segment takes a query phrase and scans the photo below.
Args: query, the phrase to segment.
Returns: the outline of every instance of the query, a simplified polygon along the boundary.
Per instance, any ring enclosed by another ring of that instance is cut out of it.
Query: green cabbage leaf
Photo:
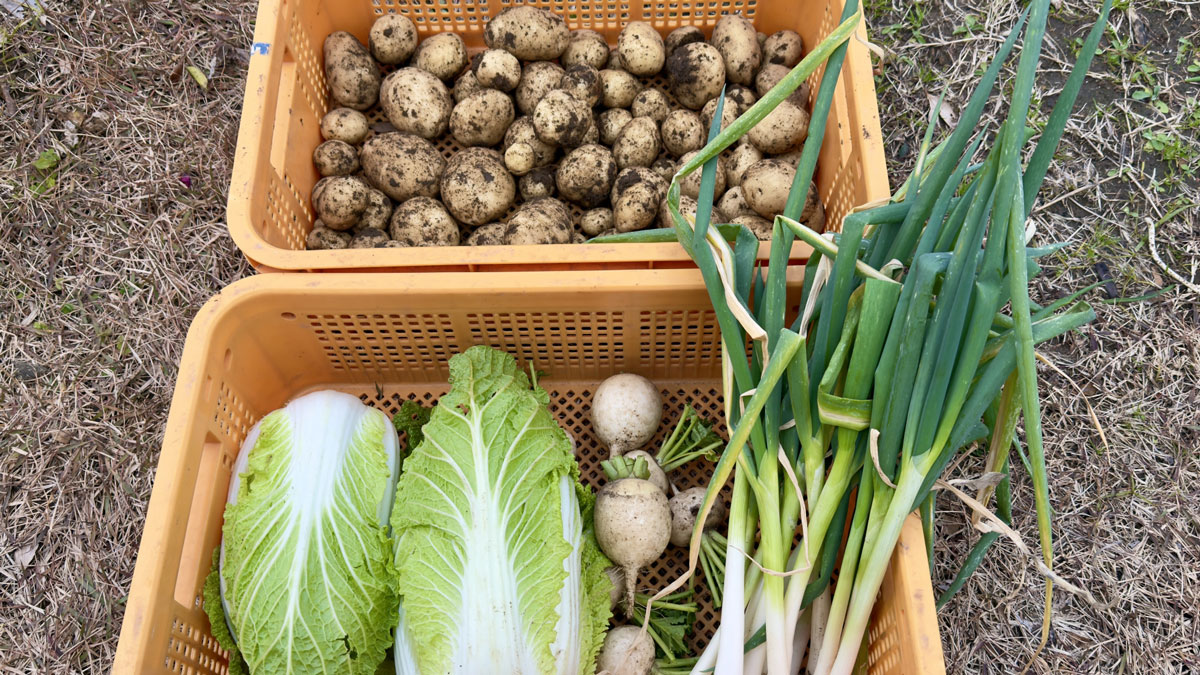
[[[571,440],[550,415],[548,394],[532,385],[510,355],[485,347],[474,347],[450,359],[451,391],[441,398],[423,432],[424,438],[405,461],[391,518],[395,548],[396,584],[401,600],[395,639],[396,673],[508,673],[573,675],[592,672],[610,613],[607,561],[596,545],[591,529],[593,495],[580,483]]]

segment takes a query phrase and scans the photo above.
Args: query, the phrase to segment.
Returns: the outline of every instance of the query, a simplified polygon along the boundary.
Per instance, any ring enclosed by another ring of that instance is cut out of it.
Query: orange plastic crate
[[[661,386],[669,410],[655,445],[688,402],[710,417],[721,417],[720,354],[715,318],[698,271],[662,270],[632,274],[617,271],[545,273],[365,275],[261,275],[237,282],[206,303],[191,326],[184,350],[113,669],[119,674],[225,673],[226,655],[212,639],[202,605],[202,586],[221,535],[222,515],[232,463],[249,428],[264,415],[301,393],[328,387],[348,392],[392,414],[408,398],[428,402],[447,391],[448,357],[478,343],[503,349],[549,373],[538,381],[550,394],[552,411],[578,444],[583,479],[596,486],[600,460],[608,455],[594,437],[587,413],[593,387],[618,370],[642,373]],[[910,517],[885,578],[868,637],[872,675],[944,673],[932,591],[919,522]],[[641,578],[645,588],[660,588],[686,569],[685,551],[673,548]],[[719,620],[703,590],[693,646],[706,645]],[[710,473],[704,466],[672,475],[681,487],[706,484]]]
[[[310,155],[320,142],[319,123],[329,106],[321,53],[324,37],[336,30],[346,30],[366,43],[370,25],[382,13],[400,12],[415,20],[421,38],[444,31],[458,31],[473,51],[483,47],[482,35],[485,19],[514,3],[509,0],[445,0],[435,3],[412,0],[260,0],[227,211],[229,231],[238,246],[259,271],[445,271],[650,268],[691,266],[686,253],[676,244],[568,245],[384,249],[302,250],[314,219],[309,192],[318,178]],[[862,41],[851,39],[833,102],[816,175],[818,192],[827,209],[827,222],[834,229],[853,206],[888,197],[889,191],[870,59]],[[793,28],[803,37],[807,50],[838,25],[844,0],[689,0],[646,2],[534,0],[526,4],[544,7],[565,17],[570,28],[589,28],[603,33],[612,44],[627,21],[648,20],[664,35],[680,25],[695,25],[709,34],[720,15],[741,12],[764,33]],[[436,143],[448,157],[458,148],[448,134]],[[805,258],[811,249],[797,243],[794,258]],[[823,68],[812,77],[814,93]]]

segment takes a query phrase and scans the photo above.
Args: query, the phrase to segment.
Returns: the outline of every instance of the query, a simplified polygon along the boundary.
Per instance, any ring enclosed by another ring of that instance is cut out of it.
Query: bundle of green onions
[[[995,494],[999,515],[987,511],[981,521],[992,524],[941,601],[959,589],[1010,517],[1009,453],[1018,417],[1023,414],[1030,475],[1037,508],[1047,611],[1042,640],[1048,630],[1052,569],[1049,505],[1033,347],[1095,318],[1090,307],[1073,296],[1042,308],[1029,301],[1028,278],[1039,271],[1034,258],[1052,249],[1027,248],[1026,221],[1106,23],[1112,0],[1106,3],[1032,153],[1022,167],[1022,147],[1031,136],[1026,123],[1050,0],[1033,0],[983,75],[951,135],[931,151],[929,132],[913,175],[889,203],[864,207],[843,218],[839,234],[821,236],[796,221],[811,181],[846,45],[861,17],[856,1],[847,2],[841,25],[766,96],[722,132],[714,126],[707,147],[680,169],[667,195],[677,237],[702,271],[722,331],[726,416],[733,431],[715,470],[691,543],[689,573],[659,593],[665,598],[695,572],[703,541],[700,526],[722,487],[734,477],[724,568],[723,603],[719,630],[691,672],[796,674],[806,659],[809,673],[850,673],[862,661],[868,619],[905,518],[920,509],[932,553],[932,500],[944,470],[957,454],[978,444],[988,449],[988,477],[975,499],[961,495],[982,510]],[[757,242],[750,231],[709,224],[717,158],[824,63],[825,68],[786,212],[776,218],[767,269],[756,263]],[[990,133],[979,124],[1003,64],[1023,34],[1008,116],[983,152]],[[786,326],[789,257],[796,237],[813,247],[809,261],[789,276],[803,278],[799,317]],[[678,211],[679,180],[702,170],[701,197],[694,221]]]

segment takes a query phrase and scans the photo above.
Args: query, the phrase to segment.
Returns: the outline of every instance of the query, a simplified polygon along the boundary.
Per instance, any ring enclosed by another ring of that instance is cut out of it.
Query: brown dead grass
[[[106,672],[111,665],[179,356],[189,320],[204,299],[248,271],[222,224],[254,5],[223,0],[203,4],[147,1],[50,3],[43,20],[25,21],[0,13],[0,444],[0,673]],[[1098,322],[1042,350],[1083,390],[1105,428],[1112,449],[1105,453],[1074,387],[1048,368],[1041,368],[1059,574],[1091,591],[1104,606],[1096,609],[1059,592],[1051,644],[1037,661],[1037,672],[1180,673],[1200,670],[1200,570],[1200,474],[1196,450],[1200,443],[1200,298],[1176,289],[1144,303],[1097,305]],[[1159,27],[1144,49],[1164,69],[1171,112],[1164,115],[1130,99],[1132,67],[1097,65],[1037,211],[1038,242],[1068,241],[1072,248],[1046,263],[1035,298],[1045,302],[1093,280],[1097,261],[1108,264],[1119,296],[1138,296],[1170,282],[1148,255],[1145,219],[1157,220],[1200,191],[1194,179],[1158,192],[1150,184],[1172,168],[1142,149],[1144,130],[1183,128],[1187,97],[1198,95],[1172,62],[1181,29],[1157,40]],[[895,180],[908,170],[929,104],[945,84],[955,111],[969,92],[977,64],[994,49],[1015,13],[1009,0],[926,3],[918,41],[906,16],[909,2],[867,3],[874,39],[897,54],[878,77],[888,152]],[[1041,619],[1037,571],[1002,542],[940,618],[950,671],[1013,673],[1032,655]],[[966,528],[967,512],[948,497],[941,500],[935,584],[945,585],[975,535]],[[1200,236],[1192,211],[1159,226],[1159,253],[1181,275],[1194,279]],[[1071,58],[1067,40],[1082,33],[1091,2],[1061,0],[1047,53],[1065,64]],[[1200,6],[1156,1],[1137,4],[1153,26],[1196,27]],[[1029,543],[1037,540],[1029,487],[1022,474],[1017,480],[1016,527]],[[45,178],[32,164],[48,148],[62,156],[54,187],[40,196],[32,188]],[[1114,12],[1115,36],[1134,34],[1130,12]],[[975,34],[954,34],[965,12],[981,17]],[[203,90],[182,69],[190,64],[210,75]],[[1048,78],[1041,104],[1047,110],[1061,74]]]

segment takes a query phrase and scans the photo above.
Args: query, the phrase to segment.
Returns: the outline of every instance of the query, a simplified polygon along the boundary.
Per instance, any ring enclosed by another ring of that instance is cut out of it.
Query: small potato
[[[344,231],[356,225],[367,207],[369,187],[365,181],[353,176],[339,176],[330,180],[326,187],[322,190],[316,204],[316,209],[319,219],[330,229]]]
[[[657,123],[661,123],[670,111],[670,104],[666,96],[662,91],[655,89],[645,89],[637,95],[631,105],[630,111],[634,117],[649,117]]]
[[[756,214],[744,214],[735,217],[729,222],[747,226],[756,237],[761,241],[768,241],[772,239],[773,229],[773,221],[762,217]]]
[[[602,69],[606,66],[609,55],[609,49],[606,39],[596,31],[585,29],[571,31],[567,46],[560,58],[561,64],[566,68],[576,65],[588,65],[598,70]]]
[[[726,69],[726,78],[729,82],[745,85],[751,85],[762,61],[762,48],[758,41],[757,34],[752,23],[741,15],[724,15],[714,27],[711,41],[723,58]]]
[[[371,227],[360,229],[353,234],[348,247],[354,249],[379,248],[389,241],[388,234],[381,229]]]
[[[599,71],[591,66],[584,64],[578,64],[568,68],[561,79],[559,87],[577,99],[586,103],[589,108],[596,105],[600,98],[602,90]]]
[[[785,99],[779,105],[748,132],[747,137],[752,144],[764,153],[775,154],[787,152],[800,145],[806,139],[808,131],[809,115],[807,111]]]
[[[369,130],[369,124],[367,118],[359,111],[345,107],[333,109],[323,117],[320,125],[321,135],[326,141],[337,140],[353,145],[360,145],[365,139]]]
[[[306,249],[311,250],[330,250],[347,248],[352,236],[346,232],[336,231],[325,226],[319,222],[306,236]]]
[[[403,202],[417,196],[433,197],[438,194],[440,178],[445,168],[445,159],[431,143],[417,136],[395,132],[378,135],[368,140],[364,145],[360,156],[365,175],[370,182],[396,202]]]
[[[772,158],[778,160],[787,162],[798,169],[799,162],[803,153],[802,149],[797,149],[788,152],[776,155]]]
[[[691,151],[700,149],[705,143],[705,128],[700,118],[696,113],[689,110],[678,109],[668,113],[661,125],[661,134],[664,147],[672,155],[678,157]]]
[[[679,204],[680,214],[688,218],[694,223],[698,208],[698,202],[691,197],[681,194]],[[664,196],[660,206],[658,228],[674,228],[675,224],[667,200]],[[716,206],[711,209],[710,223],[722,223],[727,222],[725,215]]]
[[[444,82],[451,80],[465,69],[468,63],[468,58],[465,44],[461,36],[456,33],[441,33],[425,39],[418,46],[414,55],[412,65],[417,68],[429,72]]]
[[[546,143],[562,147],[574,147],[582,144],[592,123],[591,111],[585,102],[579,100],[562,90],[555,90],[550,92],[538,103],[532,116],[534,129],[539,139]]]
[[[343,31],[336,31],[326,38],[323,45],[325,72],[331,95],[338,105],[361,111],[369,109],[378,101],[382,76],[378,66],[364,46],[350,33]]]
[[[602,87],[601,102],[606,108],[629,108],[636,96],[641,90],[641,83],[631,74],[622,70],[606,69],[600,71]]]
[[[707,101],[719,95],[726,82],[725,65],[722,56],[714,46],[703,42],[695,42],[678,47],[666,62],[666,69],[671,91],[678,102],[685,107],[695,110],[701,109]]]
[[[472,94],[453,108],[449,124],[452,135],[462,146],[493,146],[500,143],[514,119],[514,111],[511,97],[496,89],[483,89]]]
[[[452,93],[455,104],[460,102],[473,93],[485,88],[479,82],[472,70],[466,70],[455,82]]]
[[[406,246],[413,247],[438,246],[456,246],[460,240],[460,233],[458,225],[439,201],[428,197],[415,197],[400,204],[393,213],[390,223],[390,234],[392,239]]]
[[[618,167],[624,169],[632,166],[649,167],[658,156],[661,146],[658,128],[653,119],[646,117],[636,117],[621,130],[613,146],[613,153]]]
[[[565,72],[561,67],[551,62],[542,61],[526,64],[524,68],[516,89],[517,106],[521,112],[527,115],[531,115],[540,101],[552,90],[558,89]]]
[[[607,69],[618,70],[623,70],[619,52],[614,49],[610,51],[607,63],[605,65],[601,70]]]
[[[612,152],[598,144],[587,144],[572,150],[559,165],[556,175],[556,183],[559,195],[585,208],[594,208],[607,200],[618,171]]]
[[[341,176],[355,174],[360,168],[357,150],[348,143],[338,140],[324,141],[314,149],[313,156],[314,165],[321,176]]]
[[[785,162],[773,159],[765,159],[750,167],[746,172],[741,186],[743,190],[746,201],[757,214],[771,220],[784,209],[796,172],[796,168]]]
[[[689,196],[698,200],[702,170],[695,170],[679,181],[681,194]],[[718,166],[715,176],[713,199],[717,200],[724,192],[726,184],[727,161],[724,155],[718,155]],[[680,157],[680,166],[684,165],[690,160],[697,155],[699,151],[692,151]]]
[[[645,167],[630,167],[618,173],[611,195],[614,228],[619,232],[627,232],[645,229],[657,219],[660,204],[667,191],[668,184],[657,174]]]
[[[668,58],[678,48],[688,44],[705,41],[705,37],[702,31],[696,27],[688,25],[677,28],[667,35],[664,41],[665,52]]]
[[[757,102],[758,97],[752,89],[742,85],[735,84],[726,86],[726,106],[736,105],[736,109],[739,116],[744,113]]]
[[[519,207],[509,219],[505,235],[506,242],[513,245],[546,244],[563,244],[570,243],[573,231],[570,218],[570,212],[565,205],[553,198],[543,198],[527,202]]]
[[[477,82],[482,86],[506,92],[514,90],[519,82],[521,74],[521,65],[518,59],[507,51],[490,49],[481,53],[472,62],[471,70]]]
[[[599,134],[600,142],[606,145],[611,146],[616,140],[624,126],[632,120],[633,116],[628,110],[621,108],[611,108],[599,114]]]
[[[581,244],[586,243],[587,237],[579,232],[573,232],[571,238],[571,244]]]
[[[746,201],[742,187],[738,185],[728,188],[717,204],[717,208],[729,218],[735,218],[742,215],[757,215]]]
[[[763,153],[750,143],[740,143],[728,152],[726,158],[726,186],[733,186],[741,185],[746,170],[754,164],[763,159]]]
[[[534,155],[534,167],[545,166],[553,162],[557,148],[538,139],[531,116],[523,116],[514,121],[505,134],[503,148],[506,152],[512,145],[519,143],[527,144],[532,150]]]
[[[580,222],[580,229],[586,235],[594,237],[613,228],[613,214],[611,209],[607,208],[596,208],[584,212],[581,217]]]
[[[768,37],[763,46],[763,55],[764,63],[781,65],[790,69],[800,62],[803,55],[803,41],[800,35],[794,31],[788,30],[781,30]]]
[[[649,77],[655,75],[662,69],[666,56],[664,40],[650,23],[639,21],[630,21],[619,34],[617,48],[625,71],[640,77]]]
[[[415,25],[409,18],[401,14],[385,14],[374,21],[369,34],[369,49],[376,61],[388,65],[397,65],[405,62],[411,57],[418,44],[418,37]]]
[[[388,227],[388,223],[393,210],[393,204],[384,192],[375,188],[371,188],[368,193],[368,205],[359,220],[358,227],[363,228],[373,228],[384,230]]]
[[[663,156],[656,160],[649,168],[669,183],[673,179],[678,167],[675,161],[668,157]]]
[[[526,143],[516,143],[508,147],[504,154],[504,163],[509,172],[516,176],[522,176],[526,174],[534,168],[535,160],[534,152],[531,146]]]
[[[465,241],[465,245],[476,246],[484,246],[503,245],[507,243],[505,236],[508,224],[500,222],[493,222],[481,226],[472,231]]]
[[[440,184],[442,201],[449,213],[457,220],[467,225],[476,226],[499,219],[513,203],[516,195],[516,185],[513,177],[509,174],[501,160],[487,154],[462,151],[451,158]]]
[[[768,37],[765,33],[761,32],[756,32],[756,39],[760,47],[764,46],[766,41]]]
[[[567,48],[570,36],[564,18],[547,10],[527,5],[520,5],[503,10],[486,23],[483,39],[489,48],[506,50],[522,61],[547,61],[559,58]]]
[[[519,190],[522,200],[527,202],[535,200],[555,196],[556,166],[547,166],[536,168],[520,178],[519,183]]]
[[[706,130],[711,127],[713,117],[716,111],[716,106],[719,99],[715,98],[706,103],[701,111],[700,115]],[[739,115],[734,105],[723,105],[722,114],[721,130],[723,130],[733,123]]]
[[[392,73],[385,79],[381,93],[381,103],[388,120],[397,131],[414,134],[427,139],[441,135],[446,130],[452,110],[452,98],[442,81],[425,70],[410,67],[400,69]]]

